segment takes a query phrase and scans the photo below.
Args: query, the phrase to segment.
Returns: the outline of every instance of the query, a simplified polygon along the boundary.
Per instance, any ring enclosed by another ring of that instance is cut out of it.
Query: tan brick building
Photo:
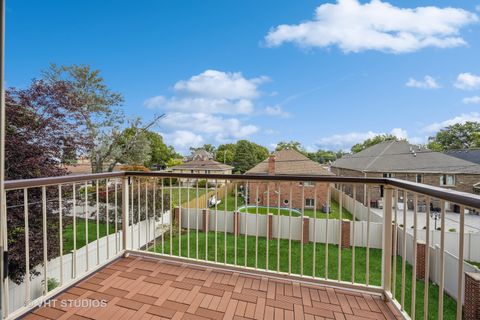
[[[421,146],[410,144],[404,141],[390,141],[375,145],[358,153],[345,156],[335,161],[331,167],[331,171],[339,176],[362,177],[389,177],[441,187],[464,192],[475,193],[480,193],[480,165],[439,152],[435,152]],[[374,204],[380,200],[380,189],[377,187],[371,191],[371,199]],[[364,187],[357,188],[357,200],[365,201]]]
[[[273,182],[268,183],[262,182],[249,182],[248,187],[248,203],[251,205],[256,204],[257,192],[258,187],[258,205],[265,206],[277,206],[280,200],[280,206],[285,207],[290,207],[290,185],[291,187],[291,206],[296,209],[307,208],[314,208],[315,204],[319,210],[326,202],[327,196],[327,183],[314,183],[310,181],[299,181],[297,182],[281,182],[277,183]],[[262,162],[253,168],[246,172],[246,174],[263,175],[286,175],[284,176],[299,175],[324,176],[333,174],[299,152],[292,149],[283,149],[272,154]]]

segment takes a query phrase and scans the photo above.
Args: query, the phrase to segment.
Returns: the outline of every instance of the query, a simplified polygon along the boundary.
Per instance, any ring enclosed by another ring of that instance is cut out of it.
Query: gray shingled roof
[[[416,172],[461,173],[480,174],[480,165],[441,153],[432,151],[420,146],[410,144],[403,141],[390,141],[377,144],[358,153],[350,155],[346,155],[332,164],[332,167],[367,172]]]
[[[298,151],[291,149],[285,149],[274,152],[275,158],[275,175],[332,175],[334,174],[325,169],[318,163],[309,159]],[[246,174],[268,174],[268,158],[246,172]]]
[[[476,149],[467,149],[455,150],[445,151],[444,153],[450,156],[451,156],[468,161],[478,164],[480,164],[480,148]]]

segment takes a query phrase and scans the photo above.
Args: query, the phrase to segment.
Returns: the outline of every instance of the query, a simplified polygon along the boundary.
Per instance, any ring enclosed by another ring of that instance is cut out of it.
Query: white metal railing
[[[194,175],[157,172],[120,172],[116,173],[14,181],[6,183],[7,214],[10,218],[3,228],[8,238],[10,256],[25,258],[10,261],[18,266],[17,270],[11,270],[3,288],[3,318],[14,318],[123,254],[134,253],[169,256],[278,274],[293,275],[339,286],[381,293],[395,304],[406,318],[452,317],[460,319],[462,315],[464,226],[466,209],[479,210],[480,197],[392,179],[297,176]],[[430,229],[430,203],[439,203],[441,208],[440,273],[438,287],[430,285],[430,231],[425,236],[424,280],[417,279],[418,203],[426,203],[425,226]],[[460,230],[458,256],[456,310],[451,310],[453,298],[444,294],[445,274],[445,201],[460,204]],[[384,207],[381,223],[372,222],[371,198],[382,192]],[[412,256],[407,255],[407,216],[413,215]],[[403,223],[397,220],[398,205],[403,202]],[[430,315],[429,302],[438,304],[436,314]],[[21,290],[24,298],[21,304],[12,296]],[[353,207],[343,202],[349,200],[342,195],[348,195],[354,199]],[[437,291],[438,300],[432,301],[430,287]],[[359,207],[366,208],[368,216],[356,214]],[[48,284],[58,276],[58,287],[53,288]],[[417,296],[416,289],[420,284],[424,288],[422,296]],[[71,274],[66,274],[66,260],[71,263]],[[34,235],[34,243],[31,238],[34,231],[41,231],[41,239]],[[333,202],[332,191],[342,194]],[[449,299],[449,309],[445,308],[445,299]],[[361,215],[365,221],[356,220]],[[9,290],[9,284],[17,291]]]

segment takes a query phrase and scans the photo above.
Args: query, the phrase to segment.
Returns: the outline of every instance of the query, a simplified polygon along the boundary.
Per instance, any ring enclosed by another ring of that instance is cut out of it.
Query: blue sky
[[[8,86],[24,87],[52,62],[59,64],[88,64],[101,70],[109,86],[125,96],[124,110],[130,117],[139,116],[147,120],[160,112],[168,116],[154,129],[164,135],[166,141],[184,153],[191,146],[207,143],[219,144],[245,138],[270,147],[280,140],[298,140],[309,149],[347,149],[354,143],[378,133],[393,133],[419,144],[444,125],[470,120],[480,120],[480,1],[320,1],[155,1],[151,0],[127,1],[45,1],[7,0],[6,79]]]

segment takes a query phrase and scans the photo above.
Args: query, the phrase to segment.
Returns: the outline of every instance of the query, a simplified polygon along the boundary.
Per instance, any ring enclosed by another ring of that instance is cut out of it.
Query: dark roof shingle
[[[480,165],[441,153],[432,151],[424,147],[410,144],[404,141],[389,141],[375,145],[355,154],[347,155],[335,161],[331,166],[335,168],[341,168],[365,172],[400,172],[459,173],[480,174]]]
[[[274,152],[275,158],[275,174],[278,175],[334,175],[333,174],[316,162],[311,160],[299,152],[293,149],[284,149],[279,151]],[[246,172],[248,174],[268,174],[268,158]]]

